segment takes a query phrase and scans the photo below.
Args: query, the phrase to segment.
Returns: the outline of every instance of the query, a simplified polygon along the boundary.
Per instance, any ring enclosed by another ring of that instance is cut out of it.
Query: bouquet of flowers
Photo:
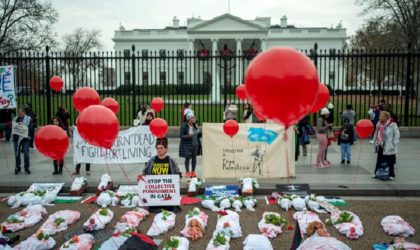
[[[183,237],[172,236],[166,243],[163,249],[166,250],[188,250],[189,248],[189,242],[187,238]]]
[[[338,229],[340,233],[351,239],[356,239],[362,236],[364,232],[364,231],[362,223],[357,215],[349,211],[345,211],[335,210],[331,212],[331,221],[334,226]]]
[[[267,237],[272,238],[276,237],[276,236],[282,232],[282,226],[286,224],[287,222],[280,214],[273,212],[263,212],[263,217],[259,223],[258,222],[258,227],[261,233]]]

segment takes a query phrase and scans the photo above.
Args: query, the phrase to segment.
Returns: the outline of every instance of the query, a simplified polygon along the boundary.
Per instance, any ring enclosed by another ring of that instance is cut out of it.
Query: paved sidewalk
[[[420,193],[420,139],[401,139],[397,156],[396,180],[385,182],[371,178],[377,156],[373,153],[372,145],[365,141],[359,141],[352,147],[352,165],[340,164],[340,149],[335,143],[328,149],[328,158],[333,164],[331,168],[325,169],[317,169],[310,167],[310,163],[315,161],[317,150],[316,140],[312,140],[312,144],[308,146],[308,157],[301,156],[296,164],[296,178],[290,179],[259,179],[261,188],[268,190],[274,189],[276,183],[309,183],[312,188],[320,190],[328,190],[332,193],[339,193],[343,195],[410,195],[414,196]],[[34,182],[65,182],[68,187],[71,183],[73,178],[68,172],[64,172],[62,176],[52,176],[53,167],[51,160],[44,157],[35,149],[30,149],[31,175],[22,174],[14,176],[14,164],[12,144],[0,141],[0,192],[24,189]],[[124,164],[125,176],[120,165],[108,165],[112,178],[117,185],[123,183],[134,183],[138,174],[142,171],[144,164]],[[91,175],[87,177],[89,186],[96,187],[102,174],[108,172],[107,165],[91,165]],[[183,159],[178,157],[178,151],[179,139],[170,139],[169,146],[169,154],[176,159],[182,171],[184,171]],[[70,172],[75,172],[72,163],[72,150],[69,150],[65,158],[65,164]],[[209,179],[207,183],[235,183],[234,179]],[[198,175],[201,175],[201,156],[198,160]],[[84,164],[81,172],[85,177]],[[374,194],[368,192],[374,190]]]

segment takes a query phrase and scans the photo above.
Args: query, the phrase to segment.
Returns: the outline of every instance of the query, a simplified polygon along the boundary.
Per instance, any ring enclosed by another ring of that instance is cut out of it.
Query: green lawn
[[[161,97],[166,100],[164,108],[158,115],[166,120],[170,126],[179,126],[181,121],[182,100],[194,100],[193,108],[199,122],[223,122],[223,112],[224,108],[222,96],[222,103],[218,104],[206,104],[212,97],[209,95],[167,95]],[[368,118],[368,110],[371,105],[378,102],[383,98],[361,95],[338,95],[330,97],[334,106],[335,122],[337,126],[341,125],[341,120],[339,114],[345,108],[348,103],[352,104],[357,115],[357,119]],[[133,97],[130,95],[117,95],[111,97],[115,98],[120,105],[120,110],[118,116],[121,126],[130,126],[134,117],[135,112],[139,103],[149,104],[153,96],[135,96],[137,105],[133,111]],[[50,118],[47,115],[47,99],[45,95],[34,95],[30,96],[22,96],[18,97],[19,106],[26,103],[32,103],[34,110],[38,116],[39,124],[42,125],[49,123]],[[74,124],[77,113],[72,104],[71,95],[65,94],[53,94],[51,98],[51,105],[52,115],[54,115],[59,106],[64,106],[71,114],[71,123]],[[389,96],[384,99],[393,104],[393,110],[400,118],[403,122],[404,104],[404,96]],[[420,126],[420,117],[412,116],[409,120],[409,126]],[[416,110],[416,100],[411,98],[409,106],[410,113],[415,114]],[[228,102],[231,100],[238,104],[238,99],[233,95],[228,95]],[[242,116],[243,110],[243,102],[240,102],[238,116]],[[179,100],[179,103],[171,104],[170,101]],[[100,98],[108,97],[104,95]]]

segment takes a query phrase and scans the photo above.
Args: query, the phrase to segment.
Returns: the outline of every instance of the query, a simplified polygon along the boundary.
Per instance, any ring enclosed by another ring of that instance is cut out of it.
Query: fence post
[[[409,96],[413,95],[412,94],[411,87],[411,58],[412,56],[410,46],[409,47],[407,57],[406,79],[406,88],[405,97],[404,116],[404,124],[405,126],[409,126]]]
[[[228,79],[227,74],[228,76],[227,61],[227,57],[225,56],[223,56],[224,66],[224,105],[223,110],[224,110],[226,106],[227,108],[227,102],[228,88],[227,81]]]
[[[133,43],[132,48],[132,72],[132,96],[133,104],[132,102],[133,115],[133,119],[136,119],[136,94],[135,89],[136,85],[135,76],[135,46]]]
[[[51,76],[50,67],[49,49],[50,49],[48,45],[47,44],[46,49],[45,63],[46,71],[46,77],[45,82],[47,94],[47,111],[46,124],[48,124],[48,122],[51,118],[51,92],[49,84],[49,80]]]
[[[318,69],[317,70],[318,66],[318,55],[317,53],[318,45],[316,42],[314,45],[314,48],[310,50],[310,56],[313,61],[316,68],[317,71]],[[313,117],[314,121],[313,122],[314,126],[316,126],[317,113],[313,113]]]

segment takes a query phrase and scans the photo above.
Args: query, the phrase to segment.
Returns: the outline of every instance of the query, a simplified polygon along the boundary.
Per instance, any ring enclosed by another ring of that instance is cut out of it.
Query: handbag
[[[328,130],[327,134],[327,138],[330,139],[335,139],[335,136],[333,131],[332,130]]]

